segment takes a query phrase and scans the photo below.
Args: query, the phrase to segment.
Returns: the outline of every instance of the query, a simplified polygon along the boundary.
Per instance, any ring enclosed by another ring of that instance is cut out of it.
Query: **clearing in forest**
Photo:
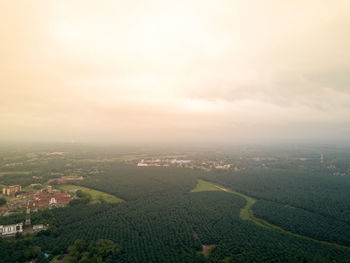
[[[221,190],[227,192],[232,193],[236,195],[240,196],[246,200],[246,205],[242,208],[240,210],[240,215],[241,219],[246,220],[252,220],[257,224],[259,225],[262,222],[258,222],[254,219],[256,219],[253,214],[252,207],[256,201],[256,199],[230,189],[225,188],[218,186],[214,186]]]
[[[216,185],[213,183],[199,179],[197,183],[197,184],[196,188],[192,189],[191,192],[213,191],[223,191],[235,194],[236,195],[243,197],[246,201],[246,205],[240,210],[240,215],[241,219],[246,220],[251,220],[255,221],[254,218],[251,208],[256,201],[255,199],[238,192]],[[258,224],[260,223],[255,222]]]
[[[202,243],[202,250],[203,248],[202,252],[206,258],[207,256],[208,258],[209,254],[210,250],[216,246],[217,245],[212,244],[214,245],[203,245]]]
[[[123,200],[113,195],[103,192],[85,187],[81,186],[71,185],[63,185],[59,187],[61,190],[66,191],[80,190],[84,192],[86,192],[90,194],[92,199],[94,203],[100,202],[100,200],[103,200],[108,203],[115,203],[122,202]]]
[[[196,188],[192,189],[191,192],[195,192],[208,191],[220,191],[217,186],[212,183],[199,179],[197,183]]]
[[[207,245],[201,243],[202,249],[203,250],[199,253],[201,253],[206,257],[210,256],[209,255],[210,250],[216,246],[215,244]],[[201,242],[197,233],[195,232],[193,232],[195,239],[199,241],[200,242]]]

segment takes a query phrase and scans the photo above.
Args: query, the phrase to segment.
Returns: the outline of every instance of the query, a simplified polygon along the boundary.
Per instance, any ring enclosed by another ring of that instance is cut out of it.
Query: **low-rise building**
[[[48,186],[47,185],[46,190],[48,193],[52,193],[53,190],[52,186]]]
[[[229,169],[231,166],[231,164],[226,164],[222,165],[224,164],[218,164],[220,165],[216,165],[215,168],[218,169]]]
[[[17,223],[19,224],[7,225],[0,225],[0,234],[1,236],[5,236],[16,235],[14,234],[19,233],[23,232],[23,223]]]
[[[163,160],[159,159],[153,160],[145,160],[143,159],[137,163],[137,166],[140,167],[167,167],[171,166],[178,167],[187,167],[191,164],[192,160],[184,160],[170,159],[172,160],[167,159]]]
[[[27,202],[21,204],[24,208],[26,206],[38,208],[44,207],[42,208],[49,207],[61,207],[67,205],[72,199],[71,195],[67,193],[58,192],[50,193],[40,192],[42,193],[38,193],[34,194],[33,198]]]
[[[11,186],[8,186],[3,188],[2,190],[2,194],[5,195],[9,196],[14,195],[18,192],[22,190],[22,187],[19,185],[15,185]]]
[[[45,226],[42,224],[38,224],[40,225],[33,225],[33,227],[32,228],[34,232],[38,232],[45,229]]]

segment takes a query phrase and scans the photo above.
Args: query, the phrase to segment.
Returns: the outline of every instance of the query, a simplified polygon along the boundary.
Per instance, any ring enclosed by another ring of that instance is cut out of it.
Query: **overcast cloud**
[[[23,140],[117,142],[186,142],[227,143],[289,141],[297,142],[314,141],[323,142],[340,141],[349,142],[350,122],[350,2],[318,0],[271,1],[224,0],[216,1],[90,1],[86,0],[34,1],[0,0],[0,136],[3,141]]]

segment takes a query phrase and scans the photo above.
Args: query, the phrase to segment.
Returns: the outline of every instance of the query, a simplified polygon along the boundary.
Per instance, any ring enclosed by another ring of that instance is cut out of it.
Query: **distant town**
[[[207,162],[197,162],[199,161],[194,162],[193,160],[185,160],[179,159],[181,160],[173,159],[147,159],[149,160],[141,159],[137,164],[138,167],[176,167],[193,168],[206,169],[210,168],[221,169],[226,169],[230,168],[232,164],[228,164],[223,161],[215,162],[211,161]]]

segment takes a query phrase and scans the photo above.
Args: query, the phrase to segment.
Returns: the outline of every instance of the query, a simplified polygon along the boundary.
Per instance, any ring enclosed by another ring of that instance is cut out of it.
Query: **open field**
[[[68,191],[77,189],[90,194],[92,199],[94,203],[100,202],[101,198],[102,199],[108,203],[115,203],[122,202],[123,200],[117,197],[110,194],[106,193],[96,190],[80,186],[72,185],[63,185],[58,188],[64,191]]]
[[[209,191],[220,191],[220,190],[217,186],[212,183],[199,179],[197,183],[196,188],[195,188],[190,192],[194,192]]]
[[[15,174],[13,175],[20,174],[29,174],[32,172],[26,171],[9,171],[5,172],[0,172],[0,177],[6,174]]]

